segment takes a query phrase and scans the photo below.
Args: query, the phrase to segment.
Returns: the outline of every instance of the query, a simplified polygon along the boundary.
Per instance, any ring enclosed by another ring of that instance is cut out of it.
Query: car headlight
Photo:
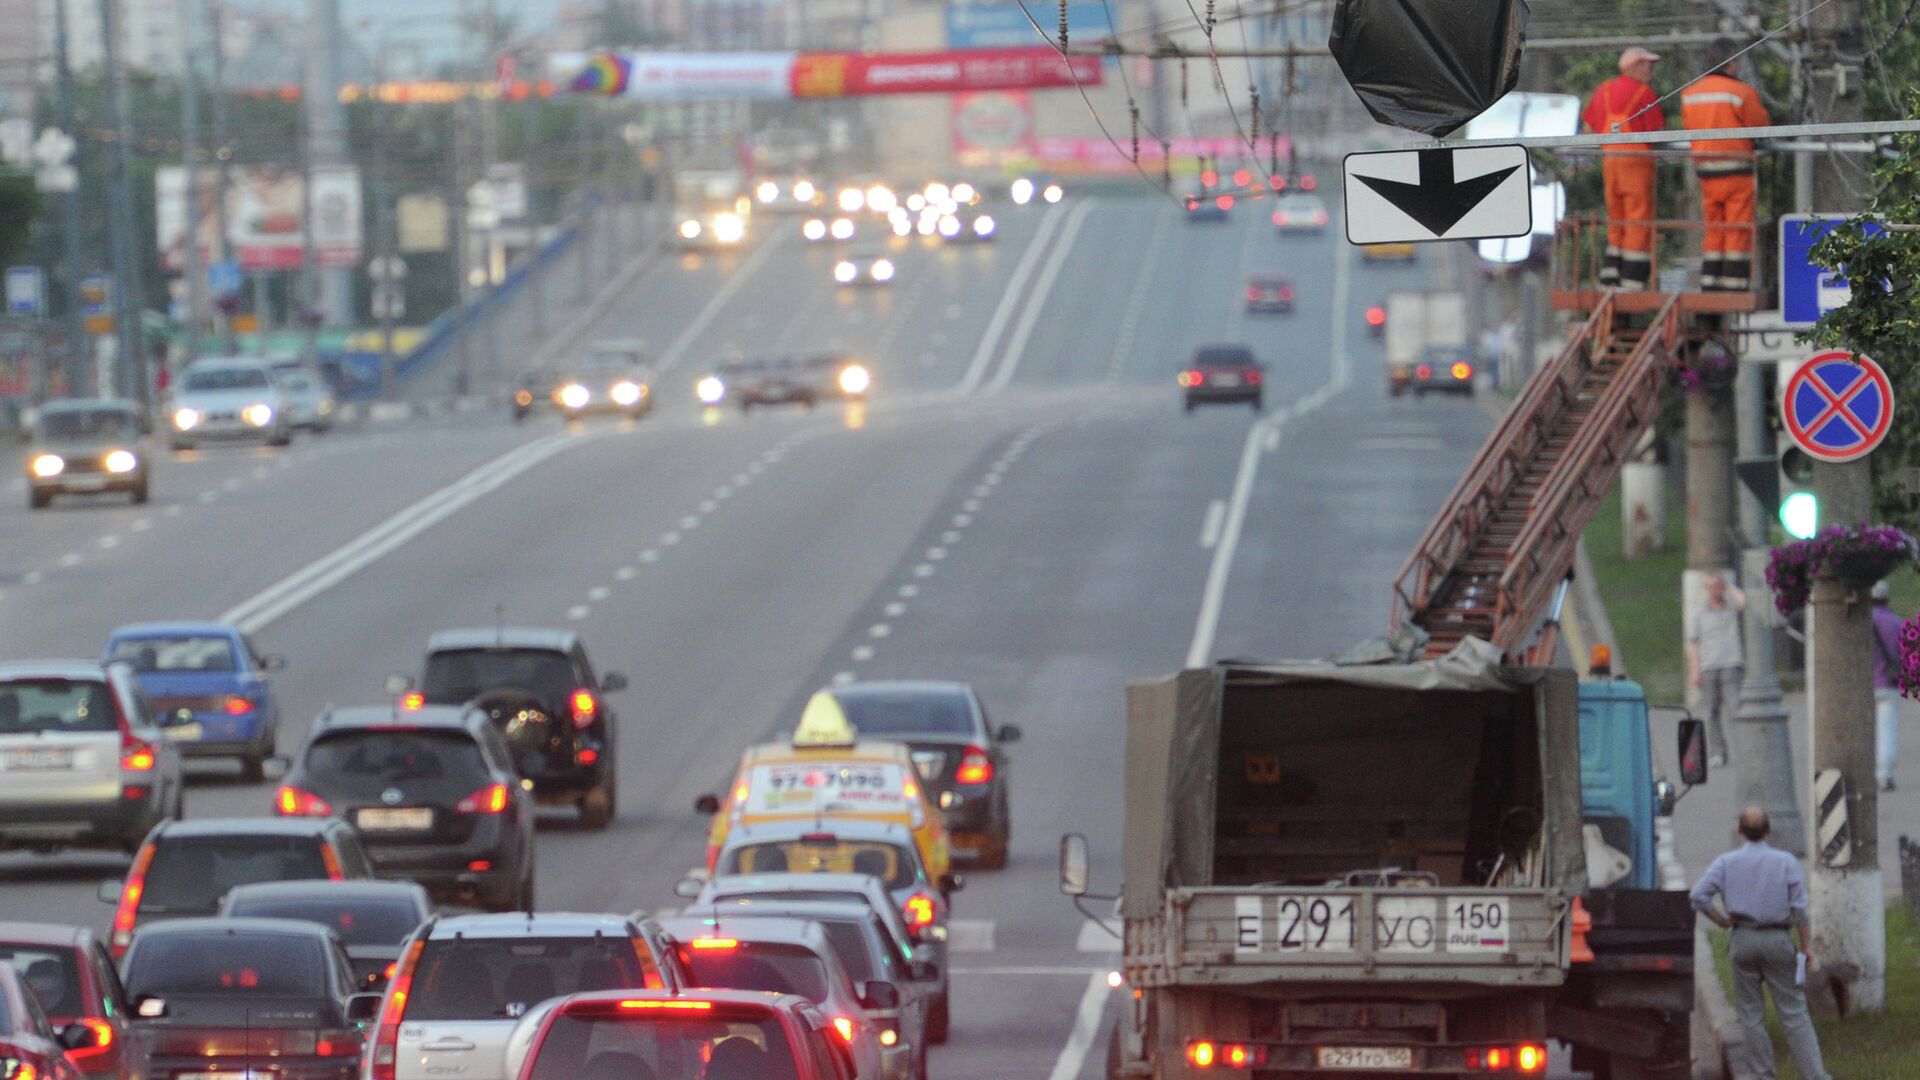
[[[894,220],[892,224],[892,230],[895,235],[903,237],[908,236],[913,232],[913,225],[907,217],[903,216]]]
[[[819,241],[827,235],[827,227],[825,222],[817,218],[807,220],[803,225],[803,236],[810,241]]]
[[[868,209],[876,213],[886,213],[899,204],[895,195],[889,189],[882,185],[875,185],[867,190],[865,194],[865,200]]]
[[[744,236],[745,222],[738,214],[726,213],[718,216],[714,219],[713,228],[715,239],[723,243],[731,244],[739,242]]]
[[[34,457],[29,464],[34,477],[49,478],[60,475],[64,471],[65,465],[64,459],[58,455],[49,453],[44,453]]]
[[[816,197],[817,189],[810,181],[800,180],[793,185],[792,193],[795,200],[804,203],[809,203]]]
[[[973,221],[973,232],[980,237],[988,237],[994,233],[996,226],[994,219],[990,216],[982,215]]]
[[[779,197],[779,186],[770,180],[760,184],[755,191],[760,202],[764,204],[771,203]]]
[[[274,417],[274,411],[268,404],[256,402],[245,407],[241,410],[241,417],[247,424],[257,427],[264,427],[271,423]]]
[[[703,403],[710,404],[717,404],[725,395],[725,386],[722,380],[716,376],[709,375],[699,380],[696,386],[696,394]]]
[[[187,431],[198,425],[202,418],[200,413],[193,408],[183,407],[175,411],[172,418],[175,428],[180,431]]]
[[[533,395],[529,389],[521,388],[514,393],[514,403],[518,406],[524,408],[530,406],[533,402]]]
[[[841,260],[835,264],[834,272],[835,280],[843,284],[852,282],[857,275],[857,267],[851,261]]]
[[[933,182],[928,184],[924,191],[927,200],[936,203],[945,202],[951,195],[951,190],[945,183]]]
[[[961,204],[970,204],[977,198],[977,191],[971,184],[963,182],[953,186],[951,193],[952,199]]]
[[[848,218],[838,218],[833,221],[831,228],[831,233],[834,239],[844,241],[852,238],[856,230],[854,222]]]
[[[940,218],[938,225],[938,231],[944,237],[950,238],[956,236],[961,230],[960,222],[955,216],[945,215]]]
[[[138,459],[133,453],[122,449],[118,449],[110,452],[103,457],[102,464],[108,472],[116,474],[124,474],[135,470],[138,465]]]
[[[873,280],[880,282],[890,282],[894,276],[895,270],[894,264],[889,259],[878,259],[871,264],[870,273]]]
[[[574,409],[584,408],[589,402],[591,397],[590,391],[583,385],[576,383],[570,383],[560,388],[556,396],[560,404],[567,408]]]
[[[909,196],[905,204],[907,210],[917,213],[926,207],[927,203],[926,197],[920,193],[916,193]]]
[[[624,406],[630,406],[638,402],[645,393],[644,387],[631,381],[621,381],[611,386],[610,397],[615,403]]]
[[[679,234],[685,239],[691,240],[699,237],[702,231],[701,223],[696,220],[690,219],[682,222],[679,228]]]
[[[916,232],[922,236],[930,236],[935,233],[937,226],[937,220],[931,216],[923,215],[916,224]]]
[[[335,405],[335,401],[330,397],[322,397],[317,404],[317,412],[322,416],[330,415],[334,411]]]
[[[1060,185],[1056,184],[1050,184],[1044,189],[1043,197],[1047,203],[1059,203],[1063,197],[1064,192]]]
[[[858,188],[845,188],[840,191],[837,198],[837,205],[844,213],[855,213],[863,209],[866,199],[866,193]]]
[[[848,365],[841,370],[838,376],[838,384],[843,393],[854,395],[864,394],[869,388],[871,383],[871,375],[864,366],[856,363]]]
[[[1012,199],[1017,205],[1025,205],[1031,201],[1035,192],[1035,184],[1030,180],[1023,177],[1015,179],[1010,186],[1009,192]]]

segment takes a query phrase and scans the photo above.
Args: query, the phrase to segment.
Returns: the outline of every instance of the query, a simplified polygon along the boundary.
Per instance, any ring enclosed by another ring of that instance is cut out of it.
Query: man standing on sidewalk
[[[1898,743],[1900,691],[1893,675],[1900,665],[1900,632],[1903,620],[1890,609],[1891,591],[1888,582],[1882,579],[1874,584],[1871,591],[1875,649],[1876,771],[1883,791],[1894,791]]]
[[[1829,1080],[1808,1009],[1804,989],[1808,948],[1808,896],[1801,867],[1793,856],[1766,843],[1771,823],[1763,809],[1756,806],[1744,809],[1737,825],[1745,844],[1717,857],[1690,893],[1692,907],[1717,925],[1730,929],[1729,958],[1733,971],[1737,1009],[1749,1060],[1734,1072],[1745,1080],[1774,1080],[1776,1075],[1771,1038],[1765,1023],[1765,996],[1769,994],[1784,1031],[1791,1056],[1803,1080]],[[1725,910],[1714,908],[1716,896]]]
[[[1745,606],[1745,595],[1716,571],[1708,574],[1704,583],[1706,604],[1694,612],[1685,630],[1690,685],[1699,689],[1701,709],[1706,714],[1711,765],[1726,766],[1729,755],[1725,732],[1738,709],[1744,657],[1740,635],[1741,615]]]

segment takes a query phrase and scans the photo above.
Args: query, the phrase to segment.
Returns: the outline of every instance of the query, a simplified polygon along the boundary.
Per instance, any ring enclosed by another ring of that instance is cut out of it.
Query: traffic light
[[[1818,499],[1808,487],[1812,480],[1812,459],[1797,447],[1788,447],[1775,458],[1747,458],[1736,461],[1735,468],[1738,478],[1763,506],[1774,507],[1784,530],[1794,539],[1810,539],[1817,533],[1819,525]]]

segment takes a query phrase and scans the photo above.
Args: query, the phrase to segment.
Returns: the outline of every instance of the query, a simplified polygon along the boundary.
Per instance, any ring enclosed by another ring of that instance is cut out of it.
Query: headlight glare
[[[890,282],[894,276],[895,270],[894,264],[889,259],[878,259],[872,263],[870,270],[871,278],[878,282]]]
[[[725,389],[723,381],[716,376],[709,375],[701,379],[696,385],[696,394],[703,403],[710,404],[716,404],[724,397]]]
[[[256,402],[247,406],[241,410],[241,417],[248,424],[255,427],[264,427],[271,423],[274,417],[274,411],[268,404]]]
[[[610,397],[617,404],[624,406],[630,406],[637,403],[643,395],[643,388],[638,384],[631,381],[622,381],[613,385],[610,391]]]
[[[175,411],[172,418],[175,428],[180,431],[187,431],[198,425],[201,420],[201,414],[195,409],[183,407]]]
[[[569,383],[560,389],[557,396],[560,404],[569,409],[582,409],[589,403],[591,395],[586,387],[578,383]]]
[[[993,217],[984,215],[975,219],[973,223],[973,230],[977,236],[984,237],[992,235],[996,227]]]
[[[857,267],[850,261],[843,260],[835,264],[834,275],[837,282],[848,283],[854,280],[857,275]]]
[[[810,241],[819,241],[827,235],[827,226],[821,219],[809,219],[803,225],[803,236]]]
[[[134,453],[121,449],[115,449],[104,456],[102,463],[108,472],[116,474],[124,474],[133,471],[138,466],[138,461]]]
[[[33,475],[40,478],[49,478],[60,475],[64,471],[65,465],[64,459],[55,454],[45,453],[33,458],[30,465]]]
[[[865,393],[871,385],[871,377],[864,365],[850,364],[841,370],[838,377],[838,384],[843,392],[850,395],[857,395]]]
[[[730,244],[739,242],[744,236],[745,222],[738,214],[726,213],[715,218],[713,225],[714,237],[722,243]]]
[[[702,227],[699,221],[690,219],[682,222],[679,228],[679,234],[685,239],[691,240],[699,237],[702,231]]]

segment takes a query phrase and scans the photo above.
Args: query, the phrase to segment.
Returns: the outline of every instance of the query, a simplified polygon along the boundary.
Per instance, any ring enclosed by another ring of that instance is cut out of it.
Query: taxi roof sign
[[[857,730],[848,719],[838,701],[829,692],[821,691],[813,695],[807,704],[791,741],[794,747],[839,747],[852,746],[857,740]]]

